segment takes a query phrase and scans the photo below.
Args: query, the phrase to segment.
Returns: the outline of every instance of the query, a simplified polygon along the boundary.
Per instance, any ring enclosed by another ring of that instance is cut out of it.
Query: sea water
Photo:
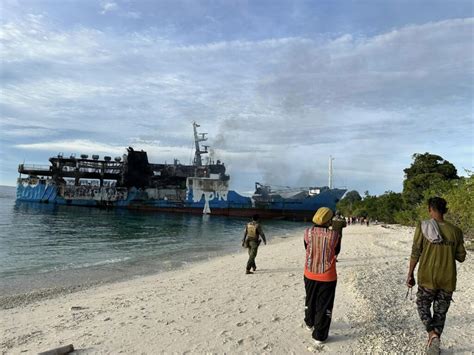
[[[84,284],[115,280],[180,268],[186,264],[240,251],[246,219],[207,215],[139,212],[122,209],[105,210],[93,208],[19,202],[15,201],[15,188],[0,186],[0,296],[29,292],[41,288],[69,287]],[[303,232],[305,224],[285,221],[263,221],[262,225],[269,241]],[[245,268],[245,257],[236,260]]]

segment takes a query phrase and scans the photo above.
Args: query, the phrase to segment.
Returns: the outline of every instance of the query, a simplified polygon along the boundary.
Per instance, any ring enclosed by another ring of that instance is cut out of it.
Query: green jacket
[[[419,262],[417,277],[420,286],[430,289],[441,289],[450,292],[454,291],[456,287],[456,265],[455,261],[464,262],[466,255],[466,251],[464,247],[463,234],[459,228],[446,221],[442,222],[437,222],[443,239],[442,243],[436,244],[429,242],[423,235],[421,229],[421,223],[418,223],[415,231],[412,249],[411,258]]]

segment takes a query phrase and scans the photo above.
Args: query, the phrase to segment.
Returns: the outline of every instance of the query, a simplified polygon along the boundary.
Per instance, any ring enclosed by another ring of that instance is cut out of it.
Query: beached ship
[[[64,156],[60,154],[49,159],[50,165],[43,166],[20,164],[18,170],[20,174],[17,185],[17,200],[51,204],[158,211],[233,216],[251,216],[258,213],[262,218],[275,218],[295,220],[309,220],[319,207],[325,206],[333,209],[346,190],[326,186],[320,187],[276,190],[270,186],[256,183],[254,196],[248,197],[229,189],[229,176],[223,163],[219,160],[215,161],[209,158],[204,162],[202,156],[208,153],[209,146],[200,144],[207,140],[206,133],[198,133],[198,124],[193,122],[195,150],[194,161],[189,165],[183,165],[176,158],[172,164],[156,164],[150,163],[146,152],[127,148],[127,153],[120,157],[104,156],[102,160],[96,155]]]

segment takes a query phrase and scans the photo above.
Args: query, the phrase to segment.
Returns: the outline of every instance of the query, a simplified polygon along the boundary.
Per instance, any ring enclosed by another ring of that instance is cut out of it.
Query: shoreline
[[[129,353],[186,352],[249,353],[301,353],[322,352],[339,353],[382,352],[422,352],[425,342],[424,329],[418,317],[414,300],[405,299],[406,288],[404,283],[413,232],[412,228],[396,226],[385,228],[378,226],[350,226],[345,229],[338,268],[338,284],[329,341],[323,345],[315,346],[303,325],[304,301],[303,268],[304,258],[303,233],[289,237],[274,239],[266,246],[262,246],[257,257],[258,271],[253,275],[244,275],[247,254],[243,251],[191,264],[176,270],[109,284],[94,286],[88,289],[0,311],[0,316],[4,321],[0,326],[1,341],[0,346],[4,354],[34,353],[73,343],[77,354],[100,353],[104,354]],[[448,315],[442,342],[443,353],[468,353],[474,350],[470,341],[474,334],[471,324],[474,319],[474,304],[470,297],[474,290],[472,252],[458,270],[458,289]]]
[[[64,270],[71,275],[78,273],[83,275],[73,280],[69,279],[66,275],[60,282],[54,281],[55,282],[47,281],[52,285],[47,287],[34,287],[18,292],[8,292],[0,295],[0,310],[26,306],[35,302],[52,299],[97,287],[130,281],[139,278],[154,276],[171,272],[178,272],[197,265],[208,262],[214,259],[240,254],[242,252],[229,249],[224,249],[214,252],[217,254],[210,256],[201,256],[194,260],[189,262],[181,261],[172,266],[160,269],[155,269],[144,267],[138,267],[134,270],[123,273],[112,271],[107,272],[99,269],[96,273],[104,275],[103,277],[95,276],[91,279],[85,275],[91,270],[87,268]],[[275,236],[268,240],[273,244],[278,243],[289,237],[286,236]],[[29,276],[30,279],[35,279],[42,274]],[[117,264],[116,266],[123,268],[123,265]],[[74,281],[79,279],[79,283]],[[138,273],[137,270],[143,270]],[[61,272],[54,272],[58,274]]]
[[[0,245],[5,256],[0,261],[0,308],[10,307],[15,298],[44,298],[41,294],[50,296],[56,293],[67,293],[76,289],[88,288],[92,285],[115,282],[171,270],[183,267],[187,264],[207,260],[236,252],[240,249],[240,240],[243,234],[244,220],[226,218],[218,216],[190,216],[179,214],[143,214],[130,211],[119,214],[70,206],[58,209],[57,213],[31,213],[16,208],[15,199],[3,199],[2,220],[2,232],[0,238]],[[300,228],[293,222],[270,221],[265,227],[270,236],[284,236],[286,232]],[[13,238],[7,229],[16,230]],[[92,217],[95,223],[89,223]],[[28,223],[22,223],[26,219]]]

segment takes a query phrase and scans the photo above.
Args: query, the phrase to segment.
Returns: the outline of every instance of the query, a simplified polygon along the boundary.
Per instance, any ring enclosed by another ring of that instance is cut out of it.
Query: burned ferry
[[[256,183],[254,196],[248,197],[229,189],[230,176],[226,172],[226,166],[219,160],[215,161],[209,158],[203,161],[203,155],[208,153],[209,146],[200,144],[207,140],[206,133],[198,133],[198,124],[193,121],[195,151],[193,164],[185,165],[176,160],[171,164],[156,164],[150,163],[146,152],[127,148],[127,153],[120,157],[105,156],[101,160],[98,155],[64,156],[60,154],[49,159],[50,165],[43,166],[20,164],[18,169],[17,200],[51,204],[141,210],[234,216],[251,216],[258,213],[262,218],[273,218],[295,220],[310,220],[316,210],[324,205],[333,209],[346,190],[329,187],[275,190],[270,186]]]

